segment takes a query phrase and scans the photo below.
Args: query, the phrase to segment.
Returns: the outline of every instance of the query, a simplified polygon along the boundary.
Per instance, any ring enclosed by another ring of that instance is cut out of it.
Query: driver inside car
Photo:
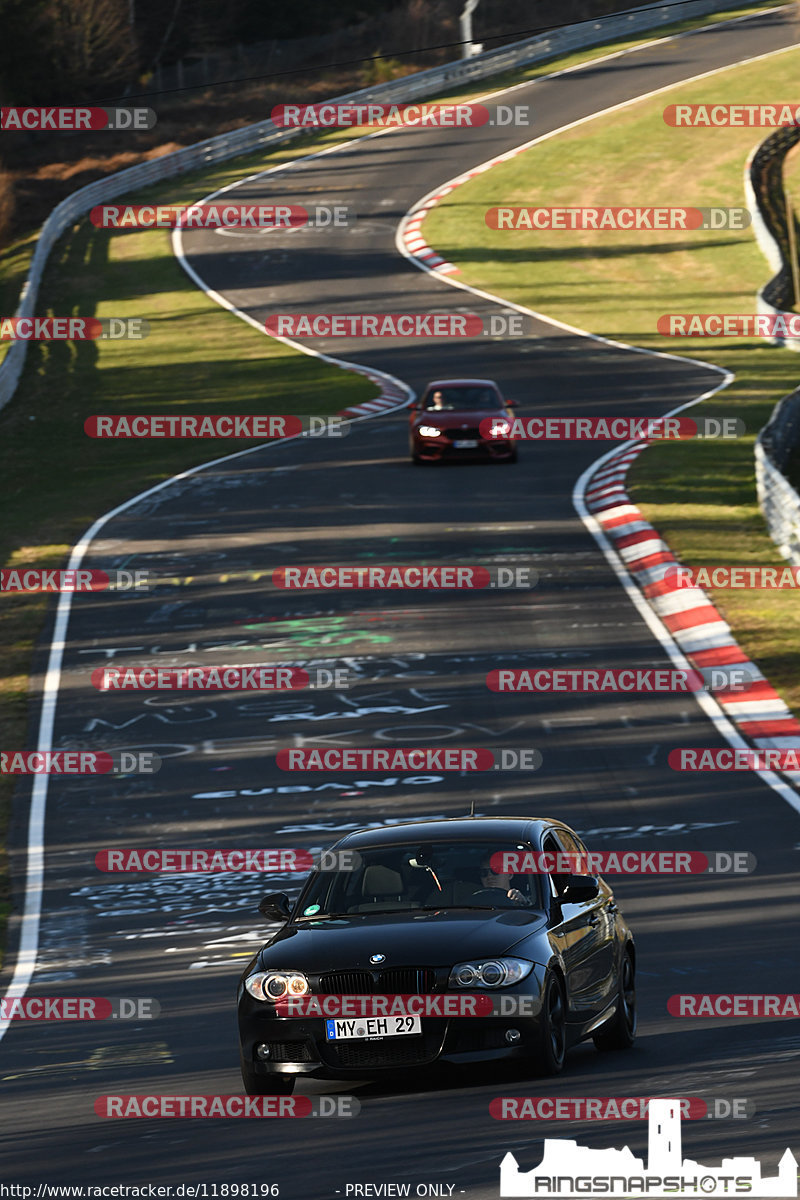
[[[494,888],[501,889],[509,900],[516,904],[527,904],[526,898],[519,889],[511,887],[511,873],[499,874],[494,871],[491,865],[491,855],[481,861],[480,871],[481,885],[481,890]]]

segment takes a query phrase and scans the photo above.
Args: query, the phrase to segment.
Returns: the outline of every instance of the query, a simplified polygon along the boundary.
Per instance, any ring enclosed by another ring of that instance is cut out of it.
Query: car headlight
[[[250,995],[261,1001],[275,1002],[286,997],[302,996],[308,994],[311,990],[308,980],[305,975],[299,972],[268,971],[255,973],[246,978],[245,986]]]
[[[503,420],[493,420],[491,426],[489,438],[505,438],[510,434],[511,428],[510,422]]]
[[[501,957],[492,959],[471,961],[458,964],[452,969],[448,982],[448,988],[497,988],[512,985],[525,978],[534,967],[532,962],[510,957]]]
[[[439,428],[428,425],[420,425],[418,431],[421,436],[434,437],[440,436],[442,431]]]

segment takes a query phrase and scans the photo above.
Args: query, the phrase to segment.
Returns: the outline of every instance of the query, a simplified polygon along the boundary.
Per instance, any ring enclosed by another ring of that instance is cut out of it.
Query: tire
[[[600,1051],[617,1051],[631,1048],[635,1040],[637,1024],[635,984],[635,970],[630,952],[626,951],[623,959],[620,976],[617,1008],[614,1015],[593,1038],[595,1046]]]
[[[287,1075],[258,1075],[241,1063],[241,1072],[245,1093],[249,1095],[292,1095],[296,1080],[295,1076]]]
[[[532,1058],[532,1067],[537,1076],[553,1076],[559,1074],[564,1066],[566,1054],[566,1002],[563,985],[559,976],[549,970],[546,977],[542,995],[542,1007],[536,1031],[536,1043]]]

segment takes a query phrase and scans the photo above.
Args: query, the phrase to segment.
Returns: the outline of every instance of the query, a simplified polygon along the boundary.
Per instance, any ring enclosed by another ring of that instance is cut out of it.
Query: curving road
[[[573,511],[571,489],[598,449],[570,443],[523,447],[518,466],[414,470],[407,460],[403,414],[356,424],[346,441],[294,441],[220,463],[134,504],[107,523],[87,557],[88,566],[143,566],[170,580],[151,594],[80,597],[69,621],[54,744],[153,748],[165,759],[160,775],[113,783],[52,780],[48,805],[43,916],[32,995],[154,996],[163,1010],[156,1022],[11,1026],[0,1047],[2,1177],[16,1182],[109,1183],[275,1182],[290,1199],[345,1196],[347,1184],[430,1183],[479,1200],[497,1195],[499,1158],[511,1148],[526,1169],[538,1162],[544,1133],[646,1152],[645,1125],[503,1125],[488,1115],[495,1095],[692,1095],[749,1098],[757,1108],[753,1120],[685,1124],[682,1137],[689,1156],[709,1164],[732,1152],[757,1155],[771,1172],[787,1144],[797,1146],[795,1087],[800,1040],[792,1023],[675,1022],[665,1011],[673,992],[796,991],[798,815],[758,779],[679,776],[666,766],[674,746],[719,744],[714,729],[689,697],[498,696],[484,688],[485,673],[499,665],[664,666],[664,656]],[[752,849],[760,870],[745,879],[622,880],[616,887],[639,946],[641,1037],[632,1053],[608,1058],[582,1046],[554,1084],[479,1072],[383,1084],[304,1084],[298,1092],[356,1092],[363,1106],[358,1120],[257,1125],[234,1121],[101,1121],[93,1112],[94,1097],[107,1093],[238,1093],[234,998],[237,973],[265,932],[255,904],[283,878],[105,876],[94,869],[95,852],[113,846],[321,846],[356,824],[467,812],[472,801],[477,813],[554,814],[583,832],[592,848]],[[375,137],[234,189],[237,200],[352,203],[360,220],[348,236],[303,232],[238,239],[192,231],[183,241],[191,268],[234,305],[261,321],[272,311],[498,311],[414,269],[393,249],[396,224],[423,193],[530,135],[488,127],[456,133],[432,130]],[[716,385],[719,376],[700,367],[627,352],[536,322],[523,342],[336,343],[335,354],[419,385],[435,375],[474,374],[495,377],[525,412],[585,414],[657,415]],[[670,83],[795,42],[789,10],[721,26],[515,90],[514,103],[533,105],[536,135]],[[304,739],[340,746],[438,744],[540,748],[542,769],[481,778],[355,774],[340,781],[293,780],[274,768],[274,752]],[[171,665],[290,661],[348,667],[357,680],[349,691],[288,697],[99,695],[88,682],[92,668],[146,662]],[[277,591],[268,578],[274,566],[332,561],[534,564],[541,576],[537,590],[450,595],[296,594]],[[16,880],[24,879],[25,797],[20,795],[11,849]]]

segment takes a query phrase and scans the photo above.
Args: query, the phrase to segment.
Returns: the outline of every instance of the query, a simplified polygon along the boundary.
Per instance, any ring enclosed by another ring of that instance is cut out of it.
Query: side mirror
[[[414,399],[409,403],[407,407],[411,410],[415,410],[420,408],[420,403],[419,399]]]
[[[560,898],[562,902],[573,903],[578,903],[591,900],[597,897],[599,890],[599,884],[596,876],[570,874]]]
[[[283,893],[274,893],[266,896],[261,900],[258,906],[259,913],[268,918],[282,920],[287,920],[291,912],[291,908],[288,896]]]
[[[505,399],[505,403],[507,407],[513,408],[518,406],[518,402],[513,399]]]

